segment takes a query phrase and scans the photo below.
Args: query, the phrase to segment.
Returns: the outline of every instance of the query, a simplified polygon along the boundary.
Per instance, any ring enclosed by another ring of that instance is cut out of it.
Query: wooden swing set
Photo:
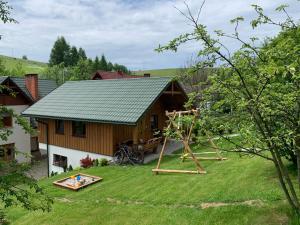
[[[215,144],[210,136],[208,136],[208,140],[212,147],[216,151],[212,152],[194,153],[193,152],[190,146],[190,141],[193,129],[196,121],[199,116],[199,109],[191,109],[193,110],[181,111],[176,111],[170,112],[166,111],[166,115],[169,123],[166,129],[167,131],[170,130],[174,131],[179,140],[183,143],[184,148],[181,157],[183,163],[185,159],[189,159],[193,160],[196,166],[196,170],[183,170],[165,169],[161,169],[160,167],[163,156],[166,149],[166,145],[169,138],[166,136],[164,140],[163,146],[161,150],[158,162],[156,168],[151,170],[156,174],[163,173],[175,173],[198,174],[206,174],[206,170],[200,164],[199,160],[226,160],[226,158],[223,158],[218,148]],[[183,126],[181,118],[185,115],[192,115],[192,120],[189,126]],[[218,157],[196,157],[196,155],[201,154],[210,154],[213,153]]]

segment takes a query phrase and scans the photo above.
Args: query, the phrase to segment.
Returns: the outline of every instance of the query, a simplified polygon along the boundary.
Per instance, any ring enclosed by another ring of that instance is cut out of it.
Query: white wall
[[[105,158],[108,160],[112,160],[112,157],[99,154],[91,153],[78,150],[60,147],[53,145],[49,145],[49,168],[50,174],[53,170],[53,172],[57,172],[59,173],[64,172],[62,167],[54,166],[53,163],[53,154],[55,154],[67,157],[67,162],[68,168],[71,164],[73,168],[80,167],[80,160],[84,158],[88,155],[93,159],[96,159]],[[47,148],[46,144],[42,143],[39,143],[39,147],[41,151],[41,152],[46,153],[46,148]]]
[[[15,118],[13,118],[13,124],[12,128],[8,128],[13,130],[13,134],[9,136],[7,141],[4,141],[0,140],[0,145],[14,143],[17,151],[27,154],[31,154],[31,141],[30,134],[26,134],[23,128],[19,125],[15,123]],[[7,106],[7,108],[12,109],[13,109],[15,113],[19,114],[25,110],[28,106],[29,105],[19,105],[15,106]],[[30,162],[30,158],[27,157],[23,154],[18,153],[15,157],[17,161],[21,163],[24,162]]]

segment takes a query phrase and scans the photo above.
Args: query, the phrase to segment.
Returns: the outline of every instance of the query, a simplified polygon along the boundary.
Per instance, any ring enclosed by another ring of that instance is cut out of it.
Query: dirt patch
[[[166,208],[200,208],[198,209],[214,208],[228,206],[243,205],[256,207],[260,207],[264,205],[264,202],[260,200],[251,200],[240,202],[233,202],[229,203],[223,202],[213,202],[197,204],[163,204],[157,205],[141,201],[122,200],[111,198],[106,198],[106,201],[112,204],[132,205],[139,205],[158,206]]]
[[[249,201],[237,202],[230,203],[218,202],[202,203],[201,204],[201,208],[204,209],[209,208],[222,207],[227,206],[242,205],[251,206],[260,207],[264,205],[263,201],[259,200],[247,200]]]
[[[56,198],[57,201],[65,203],[69,203],[74,202],[72,200],[65,198]]]

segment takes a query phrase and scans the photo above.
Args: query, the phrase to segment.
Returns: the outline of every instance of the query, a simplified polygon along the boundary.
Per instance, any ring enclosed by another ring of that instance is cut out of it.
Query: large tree
[[[279,6],[276,10],[287,18],[278,22],[267,16],[260,6],[252,5],[258,17],[251,21],[252,28],[266,24],[270,26],[278,27],[282,30],[278,37],[260,42],[255,34],[248,40],[242,39],[239,30],[239,25],[244,21],[243,17],[238,17],[230,21],[235,25],[233,34],[228,34],[218,29],[213,35],[208,32],[207,27],[199,22],[202,5],[198,14],[194,16],[187,4],[187,12],[180,11],[193,27],[193,31],[179,36],[165,46],[159,46],[158,51],[170,50],[177,51],[178,47],[186,42],[195,41],[201,46],[197,53],[200,59],[191,69],[191,73],[199,68],[218,67],[210,76],[211,87],[204,92],[201,104],[202,112],[202,124],[213,133],[217,128],[213,122],[217,113],[222,113],[224,106],[229,106],[235,110],[231,120],[223,121],[222,126],[234,126],[242,137],[242,143],[237,143],[225,136],[223,137],[237,146],[234,152],[245,153],[259,156],[272,162],[277,173],[279,181],[290,206],[299,216],[300,212],[300,206],[295,187],[285,164],[283,158],[290,154],[298,156],[298,162],[300,162],[299,154],[300,148],[300,75],[299,46],[299,25],[293,21],[287,12],[286,5]],[[240,48],[234,52],[230,51],[223,42],[224,38],[228,38],[240,44]],[[213,103],[212,107],[206,106]]]
[[[54,44],[54,45],[51,51],[49,62],[50,66],[57,65],[64,62],[67,67],[69,64],[69,57],[70,45],[68,44],[63,36],[59,37],[58,37]]]
[[[31,165],[26,164],[18,164],[16,161],[6,162],[0,158],[0,224],[5,224],[8,222],[5,218],[5,212],[4,208],[11,206],[20,206],[30,210],[36,210],[40,209],[45,210],[50,210],[52,201],[38,185],[36,180],[26,174]],[[4,106],[0,106],[0,140],[6,141],[12,133],[12,130],[4,128],[4,124],[2,123],[3,115],[10,115],[14,120],[18,124],[27,132],[32,133],[33,131],[30,126],[27,119],[20,116],[11,109]],[[11,8],[7,2],[0,0],[0,20],[5,23],[10,22],[16,22],[10,15]],[[13,96],[15,96],[15,92],[4,86],[0,86],[0,92],[8,93]],[[0,148],[1,156],[6,149]],[[0,63],[0,71],[3,71],[2,65]],[[18,152],[17,148],[15,152]]]
[[[102,70],[107,71],[107,67],[108,67],[106,58],[105,58],[104,54],[102,54],[100,62],[100,70]]]

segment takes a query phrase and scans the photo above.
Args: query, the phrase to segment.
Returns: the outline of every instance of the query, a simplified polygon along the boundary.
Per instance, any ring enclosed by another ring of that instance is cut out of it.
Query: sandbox
[[[102,178],[100,177],[90,175],[79,173],[69,177],[61,179],[57,181],[53,182],[53,184],[62,187],[67,188],[71,190],[75,190],[76,191],[82,188],[86,187],[90,185],[98,182],[102,180]]]

